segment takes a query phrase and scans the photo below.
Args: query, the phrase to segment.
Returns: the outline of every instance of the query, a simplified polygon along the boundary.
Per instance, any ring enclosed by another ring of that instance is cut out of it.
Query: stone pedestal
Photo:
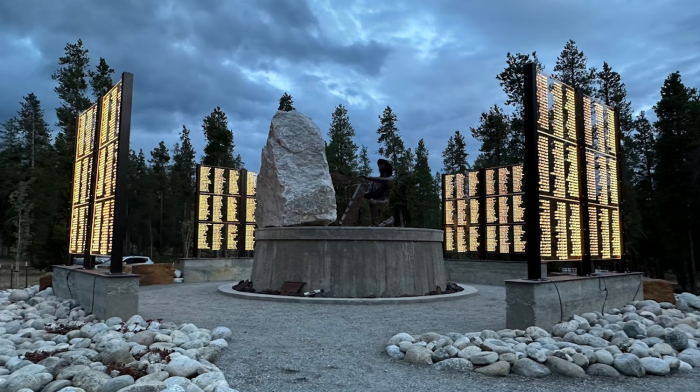
[[[216,281],[232,281],[237,282],[241,280],[250,280],[253,263],[253,259],[247,258],[200,258],[196,259],[180,259],[180,269],[185,283],[198,283]]]
[[[359,298],[372,296],[389,298],[405,295],[424,295],[440,286],[444,290],[446,286],[445,268],[442,253],[443,232],[439,230],[407,228],[333,227],[299,227],[261,228],[256,230],[256,243],[252,275],[253,287],[257,290],[270,289],[278,291],[284,281],[305,281],[304,291],[319,289],[333,292],[334,296],[340,298]]]
[[[616,308],[620,309],[631,301],[643,299],[642,280],[642,273],[612,273],[599,276],[584,277],[572,276],[561,276],[551,277],[543,281],[534,281],[522,279],[506,281],[506,327],[510,329],[525,329],[530,326],[536,326],[547,330],[562,320],[567,321],[574,315],[596,311],[601,312]]]
[[[131,274],[118,274],[112,275],[107,271],[99,269],[93,270],[86,270],[81,266],[53,266],[53,272],[52,285],[54,293],[57,297],[76,300],[85,309],[86,313],[93,313],[98,319],[105,320],[111,317],[120,317],[125,320],[138,313],[139,275]]]

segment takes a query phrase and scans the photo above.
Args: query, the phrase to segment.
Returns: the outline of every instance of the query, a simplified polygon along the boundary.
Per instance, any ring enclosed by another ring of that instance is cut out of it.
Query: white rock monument
[[[277,227],[306,225],[323,226],[333,223],[337,217],[335,195],[325,153],[325,143],[319,128],[310,118],[295,110],[290,111],[278,111],[272,119],[268,139],[262,151],[261,166],[257,182],[257,198],[256,217],[259,227]]]

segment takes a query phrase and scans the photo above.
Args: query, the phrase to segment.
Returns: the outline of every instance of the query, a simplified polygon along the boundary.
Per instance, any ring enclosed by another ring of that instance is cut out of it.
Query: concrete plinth
[[[180,269],[185,283],[198,283],[216,281],[237,281],[250,279],[253,266],[253,259],[247,259],[202,258],[198,259],[180,259]]]
[[[562,320],[568,320],[574,315],[590,312],[608,310],[622,307],[634,300],[639,300],[643,299],[642,280],[642,273],[612,274],[590,277],[564,276],[551,277],[544,281],[514,280],[505,281],[506,293],[506,327],[510,329],[525,329],[530,326],[537,326],[545,329],[549,329]]]
[[[358,298],[374,296],[386,298],[407,295],[424,295],[437,287],[446,288],[444,262],[442,258],[442,231],[429,229],[403,228],[335,227],[298,227],[264,228],[256,229],[256,243],[252,276],[253,287],[257,290],[272,289],[278,291],[284,281],[297,281],[306,282],[303,290],[323,289],[332,292],[337,298]]]
[[[445,260],[445,267],[448,279],[453,282],[468,283],[487,285],[504,286],[506,280],[519,279],[527,276],[527,262],[516,262],[485,260]],[[546,264],[542,265],[543,276],[547,275]]]
[[[80,266],[54,266],[53,270],[52,285],[54,293],[57,297],[76,300],[85,310],[87,314],[92,313],[99,319],[105,320],[111,317],[120,317],[125,320],[138,313],[139,275],[129,274],[110,275],[108,270],[85,270]]]

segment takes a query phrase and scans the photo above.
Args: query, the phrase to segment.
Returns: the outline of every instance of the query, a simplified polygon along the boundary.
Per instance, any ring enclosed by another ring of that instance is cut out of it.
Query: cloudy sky
[[[14,115],[23,96],[33,91],[43,103],[49,124],[55,123],[55,107],[59,104],[51,77],[66,43],[82,39],[94,63],[102,56],[119,75],[124,70],[136,74],[131,147],[149,152],[161,139],[172,147],[183,124],[192,130],[194,144],[200,156],[204,145],[201,120],[218,105],[227,113],[237,148],[249,170],[259,170],[261,149],[266,140],[269,124],[283,91],[293,95],[296,109],[313,118],[326,136],[334,106],[345,104],[357,133],[356,142],[376,153],[378,117],[388,104],[395,111],[405,144],[414,148],[423,137],[431,154],[432,170],[441,169],[441,152],[456,129],[468,134],[481,112],[506,99],[495,76],[503,69],[507,52],[537,52],[549,72],[567,39],[574,39],[593,65],[600,67],[605,60],[622,75],[635,111],[649,110],[659,98],[659,90],[667,74],[679,70],[686,85],[700,87],[700,2],[696,0],[407,0],[403,1],[327,0],[132,0],[128,1],[48,0],[0,0],[0,122]],[[470,160],[475,159],[480,145],[469,137]]]

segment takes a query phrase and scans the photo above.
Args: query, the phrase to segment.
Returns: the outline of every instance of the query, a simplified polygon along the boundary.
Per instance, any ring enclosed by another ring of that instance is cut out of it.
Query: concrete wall
[[[359,298],[371,296],[384,297],[397,297],[403,295],[423,295],[439,286],[443,289],[447,286],[442,255],[442,230],[406,228],[347,227],[330,227],[299,227],[265,228],[256,230],[256,245],[252,278],[254,288],[258,290],[270,289],[278,290],[284,281],[297,281],[306,282],[304,290],[325,289],[340,298]]]
[[[510,280],[505,282],[506,292],[506,327],[512,329],[524,329],[530,326],[537,326],[547,330],[562,320],[569,320],[573,315],[597,311],[607,311],[613,308],[620,308],[632,301],[643,299],[643,291],[640,286],[642,281],[642,273],[630,273],[628,274],[607,274],[600,277],[551,277],[549,281]]]
[[[468,283],[488,285],[504,286],[506,280],[527,278],[527,263],[521,262],[485,261],[459,260],[445,260],[445,268],[448,280],[457,283]]]
[[[125,320],[138,313],[139,285],[139,276],[131,274],[109,275],[109,271],[97,270],[83,270],[81,266],[53,266],[52,286],[55,295],[61,298],[74,299],[85,309],[86,313],[93,313],[99,319],[105,320],[111,317],[120,317]]]
[[[253,266],[253,259],[180,259],[180,268],[185,283],[198,283],[214,281],[236,281],[251,279],[251,275]]]

